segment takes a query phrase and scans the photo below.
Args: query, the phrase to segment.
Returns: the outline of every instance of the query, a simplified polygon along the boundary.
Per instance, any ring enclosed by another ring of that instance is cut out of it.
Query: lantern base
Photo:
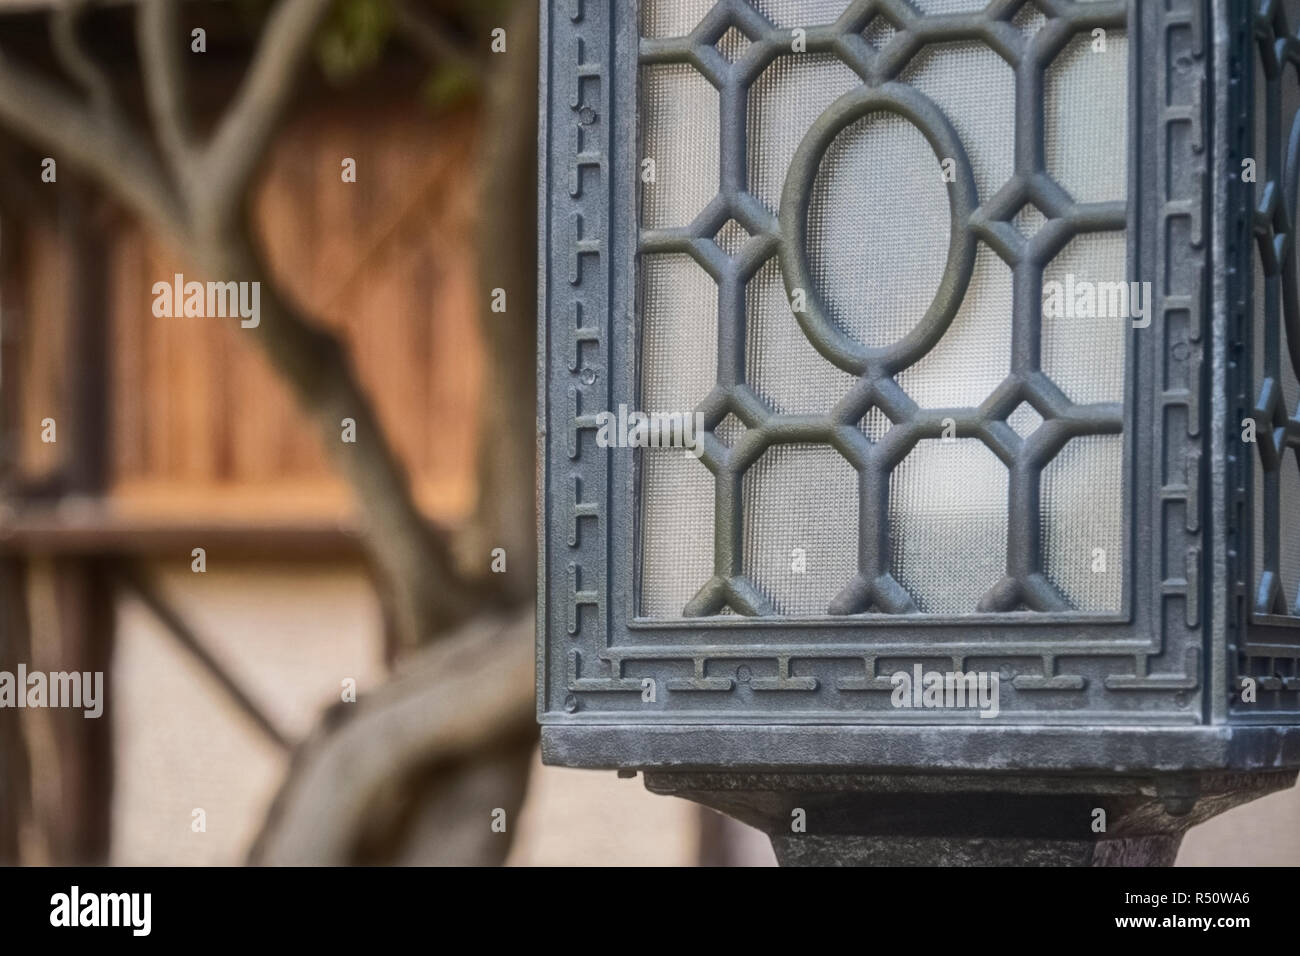
[[[1289,771],[1136,775],[878,774],[777,774],[646,772],[645,785],[652,792],[686,798],[724,813],[767,833],[780,865],[882,866],[1172,866],[1185,830],[1232,807],[1294,784],[1297,773]]]

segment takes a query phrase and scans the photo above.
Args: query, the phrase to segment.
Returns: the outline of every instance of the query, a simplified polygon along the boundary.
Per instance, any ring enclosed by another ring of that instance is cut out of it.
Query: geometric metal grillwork
[[[1300,60],[1300,3],[1252,2],[1237,34],[1235,55],[1251,67],[1242,76],[1239,111],[1252,116],[1252,123],[1239,125],[1232,169],[1253,165],[1253,176],[1234,176],[1234,206],[1242,212],[1237,228],[1243,236],[1234,336],[1240,358],[1233,391],[1235,415],[1228,424],[1228,443],[1242,451],[1230,457],[1229,524],[1242,545],[1228,560],[1235,587],[1228,649],[1233,670],[1228,693],[1229,710],[1236,719],[1259,721],[1300,712],[1300,438],[1300,298],[1297,287],[1297,177],[1300,173]],[[1256,700],[1243,701],[1241,690],[1246,677],[1256,686]],[[1253,445],[1242,431],[1253,423]]]
[[[640,613],[644,617],[888,615],[1122,611],[1127,528],[1124,440],[1129,312],[1086,318],[1044,314],[1044,281],[1127,291],[1127,3],[792,0],[647,1],[641,6],[640,137],[644,175],[640,195],[641,402],[645,412],[700,412],[707,429],[699,462],[665,448],[641,452]]]
[[[1255,424],[1258,455],[1254,463],[1254,563],[1253,614],[1260,623],[1300,625],[1300,535],[1294,534],[1294,520],[1300,513],[1300,350],[1300,260],[1296,244],[1298,176],[1300,172],[1300,80],[1300,43],[1284,3],[1261,3],[1255,19],[1255,146],[1253,156],[1256,166],[1253,230],[1256,241],[1252,361],[1255,386],[1251,416]]]

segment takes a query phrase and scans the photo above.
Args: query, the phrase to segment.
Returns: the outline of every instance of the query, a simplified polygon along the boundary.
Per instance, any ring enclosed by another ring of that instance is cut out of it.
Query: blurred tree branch
[[[404,688],[380,688],[376,707],[335,707],[339,722],[326,721],[299,753],[254,849],[251,860],[264,863],[387,859],[418,863],[503,862],[511,839],[488,828],[490,810],[502,808],[512,828],[522,805],[537,730],[533,709],[533,600],[535,585],[536,265],[536,92],[538,28],[537,5],[526,0],[515,3],[506,29],[516,53],[488,75],[485,99],[479,235],[480,326],[493,367],[482,394],[478,513],[462,543],[465,553],[482,560],[493,546],[506,549],[510,574],[492,575],[495,587],[486,600],[524,609],[507,624],[493,617],[471,620],[449,645],[426,650],[412,673],[428,675],[428,687],[415,675]],[[391,752],[359,757],[364,740],[392,741],[407,749],[408,759],[394,759]],[[494,288],[508,291],[505,313],[490,310]],[[394,832],[406,834],[407,843],[396,852]]]
[[[146,98],[164,157],[174,176],[189,173],[193,143],[185,108],[185,80],[181,57],[182,48],[178,42],[177,4],[168,0],[143,0],[137,20],[137,41],[141,51],[142,68]],[[184,190],[186,184],[178,181],[176,185]]]
[[[477,606],[476,587],[457,573],[446,539],[420,514],[403,471],[339,341],[299,312],[276,287],[246,220],[251,181],[284,117],[329,0],[280,0],[270,14],[238,91],[207,144],[192,144],[185,111],[176,0],[141,0],[137,20],[143,79],[163,156],[156,155],[148,140],[124,115],[70,98],[52,83],[0,54],[0,119],[25,137],[83,168],[209,274],[262,283],[262,320],[253,333],[275,368],[287,379],[321,435],[323,445],[351,487],[367,528],[366,545],[387,586],[386,601],[400,647],[414,647],[469,616]],[[96,72],[76,43],[70,20],[64,29],[64,60],[73,59],[82,78]],[[346,445],[338,439],[342,418],[353,418],[362,441]]]
[[[389,861],[399,852],[407,861],[429,865],[471,861],[483,864],[501,863],[509,849],[509,838],[491,830],[491,811],[505,808],[508,834],[512,830],[526,779],[516,765],[530,760],[535,732],[532,655],[533,613],[530,608],[508,617],[482,615],[435,645],[418,651],[402,662],[391,681],[352,704],[337,704],[294,755],[293,765],[251,853],[250,861],[258,864],[339,865],[375,857]],[[436,838],[417,846],[403,845],[402,833],[413,815],[430,817],[437,822]],[[470,802],[459,798],[462,790],[482,791],[481,780],[463,770],[476,765],[489,768],[495,784]]]
[[[55,10],[51,18],[51,41],[55,54],[64,70],[79,83],[101,114],[111,114],[116,108],[112,86],[103,71],[83,49],[77,35],[78,23],[89,4],[89,0],[68,0]]]
[[[479,59],[466,51],[463,44],[450,34],[438,19],[423,14],[412,0],[390,0],[395,23],[406,39],[428,59],[433,63],[449,64],[475,74],[482,72],[483,66]]]
[[[14,62],[0,50],[0,121],[28,141],[50,150],[87,171],[151,225],[173,241],[183,236],[183,212],[178,197],[167,187],[163,169],[138,133],[123,120],[86,106]]]

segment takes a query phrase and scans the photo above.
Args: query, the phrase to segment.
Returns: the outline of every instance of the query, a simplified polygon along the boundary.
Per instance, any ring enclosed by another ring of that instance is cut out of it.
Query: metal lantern
[[[1293,781],[1300,759],[1300,305],[1294,228],[1300,172],[1300,3],[1224,4],[1122,0],[567,0],[543,5],[541,200],[539,715],[548,763],[645,771],[648,787],[707,802],[768,830],[783,862],[967,859],[1078,862],[1171,861],[1183,829],[1200,818]]]

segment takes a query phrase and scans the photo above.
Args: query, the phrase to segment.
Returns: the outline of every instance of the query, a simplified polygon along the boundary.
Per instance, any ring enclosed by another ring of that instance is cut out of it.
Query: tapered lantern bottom
[[[768,834],[781,866],[1172,866],[1185,830],[1232,807],[1293,785],[1297,774],[1292,770],[1242,773],[1087,774],[828,774],[646,773],[645,784],[652,792],[686,798],[727,814]]]
[[[1055,840],[1043,838],[1019,838],[911,836],[772,836],[771,841],[779,865],[784,866],[1103,866],[1172,867],[1183,836],[1178,834],[1114,840]]]

